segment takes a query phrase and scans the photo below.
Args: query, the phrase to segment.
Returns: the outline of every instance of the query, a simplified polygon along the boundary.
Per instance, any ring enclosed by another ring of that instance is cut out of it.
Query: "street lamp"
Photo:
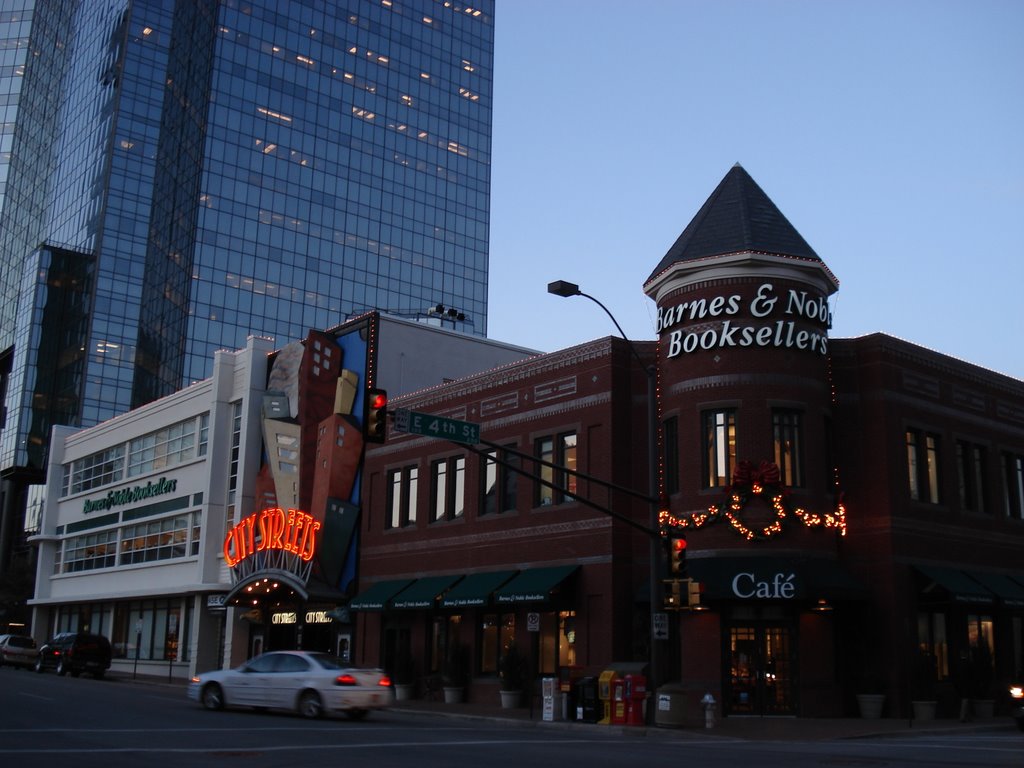
[[[650,679],[648,686],[652,693],[656,690],[661,661],[659,641],[655,639],[654,615],[662,606],[660,557],[661,547],[659,527],[657,453],[656,365],[646,364],[640,356],[634,344],[627,336],[608,308],[595,297],[581,291],[577,284],[562,280],[548,283],[548,293],[563,297],[581,296],[592,301],[602,308],[611,320],[647,375],[648,447],[649,465],[648,486],[650,542],[650,610],[651,614],[649,671]],[[648,706],[648,716],[652,714],[653,706]]]

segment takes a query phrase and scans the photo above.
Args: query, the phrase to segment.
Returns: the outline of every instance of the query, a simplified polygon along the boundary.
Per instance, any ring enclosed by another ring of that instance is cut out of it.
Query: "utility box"
[[[659,727],[674,728],[682,728],[685,718],[686,695],[682,685],[674,683],[669,683],[658,688],[654,695],[655,713],[655,725]]]

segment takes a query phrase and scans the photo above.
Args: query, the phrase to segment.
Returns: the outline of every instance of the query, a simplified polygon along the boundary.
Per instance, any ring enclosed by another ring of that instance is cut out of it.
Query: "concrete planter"
[[[994,699],[972,699],[971,702],[974,717],[980,719],[991,719],[994,715]]]
[[[522,691],[517,690],[513,691],[500,690],[501,704],[503,709],[512,709],[518,707],[522,699]]]
[[[415,694],[415,684],[407,683],[398,683],[394,685],[395,691],[395,696],[397,701],[404,701],[413,699]]]
[[[857,699],[861,717],[867,719],[877,719],[881,717],[881,713],[884,705],[885,698],[885,694],[858,694]]]
[[[914,720],[931,720],[935,719],[936,713],[937,702],[930,700],[911,701]]]
[[[460,703],[463,698],[463,687],[458,687],[444,686],[443,689],[444,699],[445,703]]]

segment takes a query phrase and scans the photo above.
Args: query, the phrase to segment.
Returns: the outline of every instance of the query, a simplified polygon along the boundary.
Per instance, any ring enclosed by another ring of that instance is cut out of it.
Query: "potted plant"
[[[520,705],[525,684],[526,670],[525,658],[520,652],[516,643],[512,641],[505,649],[499,663],[500,696],[503,708],[514,708]]]
[[[468,647],[457,641],[452,641],[449,645],[444,661],[442,671],[442,684],[444,692],[445,703],[454,703],[462,700],[464,689],[468,679],[469,659]]]
[[[858,687],[861,692],[856,695],[859,711],[862,718],[869,719],[880,719],[886,696],[883,683],[874,675],[869,673],[861,681]]]
[[[936,659],[933,653],[925,647],[920,647],[915,654],[912,662],[911,677],[911,704],[914,720],[934,720],[937,704],[935,689],[937,674]]]
[[[394,681],[396,700],[402,701],[414,698],[415,692],[415,666],[409,648],[399,650],[396,660],[394,675]]]

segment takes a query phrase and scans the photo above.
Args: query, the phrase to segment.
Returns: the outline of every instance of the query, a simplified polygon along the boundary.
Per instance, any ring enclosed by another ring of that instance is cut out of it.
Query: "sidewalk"
[[[562,720],[544,721],[539,703],[532,708],[503,709],[499,704],[462,703],[448,704],[441,701],[409,700],[396,702],[391,710],[412,716],[423,715],[468,719],[482,719],[515,723],[525,727],[559,728],[578,732],[613,729],[618,733],[647,737],[670,738],[705,738],[759,740],[816,741],[887,736],[911,736],[941,733],[963,733],[1000,730],[1015,731],[1016,727],[1009,716],[963,722],[952,719],[938,719],[927,721],[913,721],[902,719],[759,717],[740,717],[716,718],[713,728],[687,726],[681,727],[605,725]]]

